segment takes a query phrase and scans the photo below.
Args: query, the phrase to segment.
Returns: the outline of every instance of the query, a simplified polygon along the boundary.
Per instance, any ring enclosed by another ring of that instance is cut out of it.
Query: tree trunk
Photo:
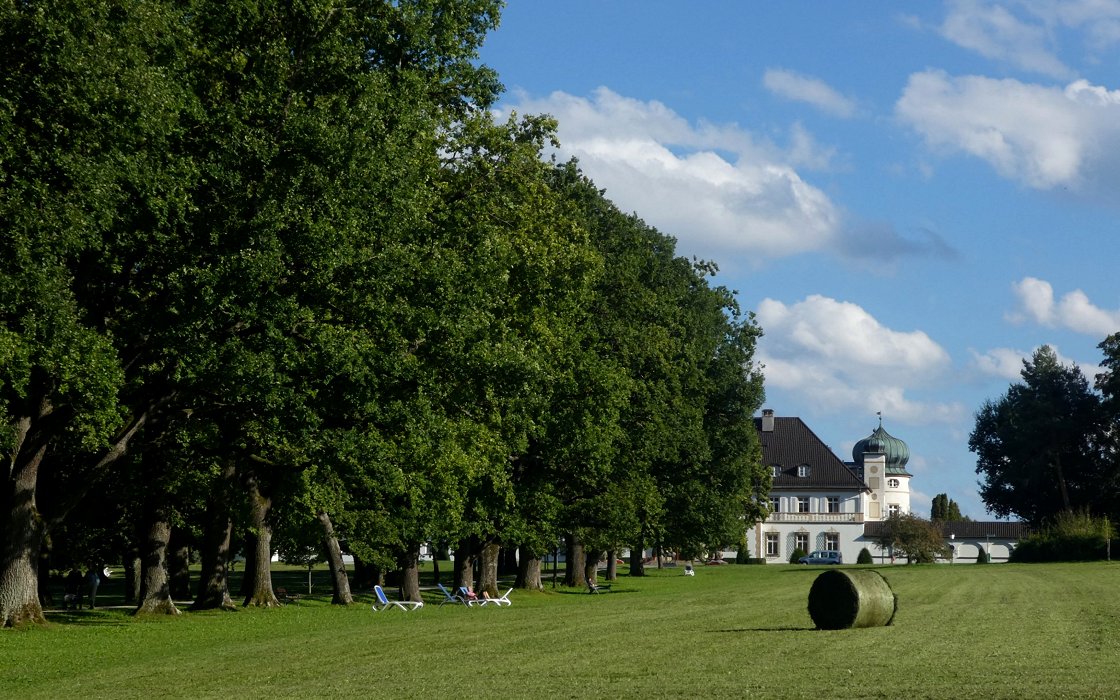
[[[518,547],[506,545],[502,547],[499,559],[498,575],[501,577],[512,575],[516,575],[519,569]]]
[[[253,560],[253,574],[250,591],[244,602],[244,606],[269,607],[279,607],[280,603],[275,595],[271,580],[271,527],[268,522],[268,516],[271,506],[271,499],[261,492],[259,481],[253,476],[248,482],[251,529],[254,533],[254,549],[246,552],[247,566],[246,572],[248,575],[248,561]]]
[[[532,590],[543,590],[543,584],[541,576],[541,559],[535,556],[526,546],[521,546],[519,554],[519,560],[518,573],[515,585],[518,588],[522,588]]]
[[[375,564],[368,564],[364,562],[357,557],[354,557],[354,587],[360,590],[369,590],[375,585],[386,585],[384,579],[384,573],[381,567]]]
[[[124,603],[137,603],[139,592],[141,584],[141,562],[139,549],[134,546],[128,546],[122,556],[124,584]]]
[[[41,607],[45,608],[52,607],[54,603],[53,596],[50,589],[50,561],[49,540],[44,540],[38,559],[38,570],[37,575],[38,597]]]
[[[7,476],[0,488],[0,628],[46,623],[38,597],[38,559],[46,530],[43,515],[35,504],[39,472],[52,437],[65,429],[65,418],[60,418],[46,397],[25,401],[25,407],[33,407],[11,423],[12,449],[5,456],[8,463]],[[124,455],[129,441],[148,419],[146,412],[131,421],[116,437],[114,442],[93,467],[95,473]],[[73,484],[66,495],[68,504],[75,504],[86,492],[81,484]],[[55,523],[69,510],[63,505],[55,515]]]
[[[479,596],[486,592],[493,596],[498,596],[498,562],[501,548],[499,544],[492,542],[483,545],[480,555],[480,567],[478,587],[476,591]]]
[[[573,534],[568,534],[566,538],[566,564],[564,585],[570,587],[580,587],[586,585],[586,581],[582,580],[585,564],[585,556],[583,546]]]
[[[644,541],[639,539],[634,545],[631,551],[629,576],[645,576],[644,551]]]
[[[403,600],[422,602],[419,584],[419,544],[410,545],[408,550],[398,561],[400,568],[399,596]]]
[[[613,581],[617,580],[617,559],[615,550],[608,550],[606,553],[607,562],[606,579],[608,581]]]
[[[351,592],[339,543],[328,513],[322,511],[317,514],[317,519],[323,531],[323,543],[327,554],[328,566],[330,570],[333,590],[332,604],[339,605],[350,605],[354,603]]]
[[[133,614],[161,614],[176,615],[180,614],[171,597],[167,558],[169,541],[171,536],[171,527],[164,513],[153,514],[149,527],[147,537],[142,548],[141,561],[142,571],[138,605]]]
[[[0,627],[11,627],[34,623],[41,624],[46,622],[38,597],[38,561],[44,533],[41,518],[36,505],[36,493],[38,472],[47,447],[44,441],[35,448],[27,438],[32,425],[29,417],[17,422],[17,450],[0,491],[1,514],[0,540]]]
[[[1063,510],[1068,513],[1072,512],[1072,508],[1068,488],[1067,482],[1064,476],[1060,452],[1055,452],[1053,462],[1059,487],[1059,491],[1063,506]]]
[[[474,564],[473,543],[469,540],[463,540],[460,544],[454,551],[454,585],[457,590],[460,587],[469,587],[473,589],[474,585]]]
[[[168,571],[170,579],[170,590],[172,599],[185,600],[191,600],[189,557],[190,552],[188,534],[181,528],[172,528],[171,535],[171,542],[169,546]]]
[[[191,608],[195,610],[210,609],[236,609],[229,592],[228,577],[232,523],[229,504],[231,485],[236,473],[234,465],[230,464],[225,467],[208,500],[204,535],[201,550],[201,571],[196,598]]]
[[[584,582],[588,581],[597,582],[597,573],[598,563],[602,556],[602,552],[598,551],[586,552],[584,571]]]

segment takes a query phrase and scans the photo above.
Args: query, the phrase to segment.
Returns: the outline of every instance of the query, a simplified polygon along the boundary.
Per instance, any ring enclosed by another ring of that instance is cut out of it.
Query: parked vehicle
[[[842,555],[840,551],[836,551],[816,550],[798,560],[800,564],[830,564],[835,565],[842,564]]]

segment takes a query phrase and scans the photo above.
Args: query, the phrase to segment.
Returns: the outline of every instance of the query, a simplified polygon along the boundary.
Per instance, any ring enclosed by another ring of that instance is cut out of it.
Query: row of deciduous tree
[[[371,572],[398,570],[402,595],[416,599],[419,546],[434,541],[454,549],[457,581],[494,588],[499,548],[519,549],[519,585],[540,586],[539,561],[564,538],[571,563],[629,545],[638,555],[648,545],[694,553],[738,541],[744,521],[760,517],[769,487],[750,419],[762,401],[762,380],[752,357],[760,331],[729,290],[709,284],[712,266],[676,256],[672,239],[617,209],[571,164],[555,165],[540,158],[555,129],[549,118],[527,116],[496,123],[489,110],[500,89],[496,74],[477,63],[476,49],[498,21],[498,0],[249,0],[26,0],[0,6],[0,221],[0,447],[7,459],[0,499],[0,618],[5,626],[43,620],[38,592],[50,567],[116,560],[135,568],[138,610],[175,612],[172,593],[188,547],[202,556],[195,607],[230,606],[227,574],[233,552],[246,553],[246,605],[274,603],[268,571],[273,532],[290,552],[311,546],[327,551],[339,604],[351,600],[341,553],[347,549]]]
[[[1015,382],[1000,399],[986,402],[978,412],[968,446],[977,456],[977,472],[981,477],[980,494],[989,510],[999,516],[1016,515],[1037,528],[1063,513],[1085,512],[1120,523],[1120,333],[1111,335],[1099,345],[1105,358],[1092,384],[1077,365],[1063,365],[1052,348],[1044,345],[1023,363],[1020,382]]]

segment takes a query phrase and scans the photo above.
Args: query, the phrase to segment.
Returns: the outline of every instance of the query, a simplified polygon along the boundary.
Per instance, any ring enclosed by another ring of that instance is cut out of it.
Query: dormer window
[[[772,472],[772,477],[775,478],[779,477],[781,473],[781,467],[777,465],[774,465],[770,467]]]
[[[798,465],[797,471],[797,475],[802,478],[810,476],[810,468],[808,464]]]

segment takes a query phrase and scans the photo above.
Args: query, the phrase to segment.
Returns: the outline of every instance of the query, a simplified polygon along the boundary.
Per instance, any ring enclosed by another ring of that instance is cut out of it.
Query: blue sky
[[[1120,327],[1120,283],[1115,255],[1120,184],[1120,0],[992,2],[784,2],[629,0],[511,0],[481,53],[507,86],[499,110],[551,114],[559,120],[560,156],[573,157],[614,203],[678,239],[678,253],[717,261],[719,283],[736,290],[743,309],[754,310],[765,333],[758,355],[766,376],[767,406],[782,416],[799,416],[842,457],[877,426],[881,410],[885,429],[910,445],[914,511],[928,516],[931,496],[945,491],[973,518],[988,517],[977,493],[974,456],[966,448],[975,413],[985,399],[1002,396],[1034,349],[1047,343],[1092,378],[1101,359],[1097,344]]]

